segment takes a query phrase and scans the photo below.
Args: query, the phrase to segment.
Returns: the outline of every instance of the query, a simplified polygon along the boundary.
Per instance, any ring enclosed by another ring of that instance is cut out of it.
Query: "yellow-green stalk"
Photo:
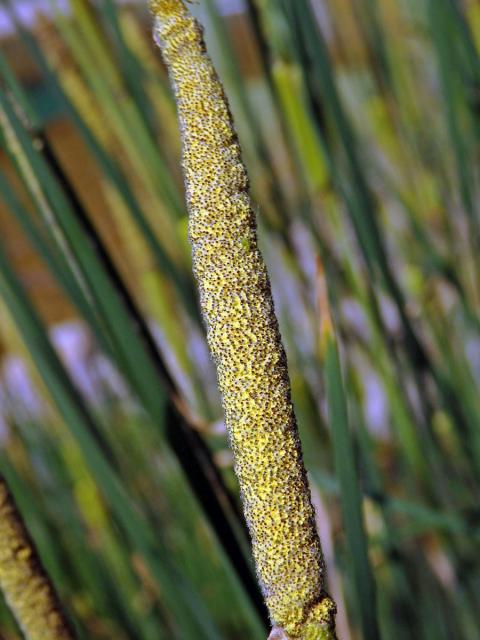
[[[110,126],[106,126],[106,120],[98,106],[98,102],[82,76],[70,51],[61,37],[52,21],[42,16],[38,19],[35,33],[49,64],[54,71],[63,90],[101,146],[113,156],[117,157],[123,151],[117,143],[114,137]]]
[[[269,279],[257,243],[255,215],[248,191],[248,180],[225,95],[204,46],[201,29],[180,0],[153,0],[151,4],[155,17],[155,37],[162,51],[175,92],[182,135],[184,169],[194,267],[200,290],[201,304],[207,328],[209,345],[216,362],[228,428],[235,456],[235,466],[241,489],[245,514],[250,530],[258,575],[274,628],[271,636],[300,640],[331,639],[335,637],[334,622],[335,605],[325,592],[325,570],[291,399],[286,360],[274,311]]]
[[[313,195],[326,188],[328,181],[328,174],[322,149],[312,122],[310,118],[304,95],[303,79],[298,65],[278,59],[274,63],[272,67],[272,75],[280,104],[298,157],[301,164],[303,173],[307,180],[309,190]]]
[[[180,140],[176,123],[176,114],[175,105],[167,88],[163,83],[163,76],[159,76],[160,67],[158,58],[144,34],[143,27],[130,8],[119,7],[119,18],[123,36],[127,45],[141,64],[142,68],[146,71],[145,89],[158,116],[158,122],[162,142],[168,150],[168,156],[167,161],[169,165],[175,163],[172,169],[178,172],[178,159],[180,155]]]
[[[157,214],[152,222],[164,249],[175,264],[182,264],[183,257],[170,207],[175,208],[176,191],[150,136],[135,102],[125,88],[118,73],[103,75],[100,71],[106,64],[111,68],[113,64],[111,60],[99,67],[92,48],[87,45],[76,25],[59,11],[56,15],[56,23],[62,38],[88,87],[93,93],[104,122],[115,142],[120,148],[119,159],[129,182],[138,198],[147,217],[153,209]],[[110,54],[101,42],[97,42],[93,49],[102,51],[102,60]],[[81,96],[69,95],[76,107]],[[96,30],[92,30],[89,39],[100,37]],[[89,31],[88,22],[81,27],[83,32]],[[86,16],[81,12],[77,17],[82,21]]]
[[[32,542],[4,479],[0,477],[0,587],[6,600],[27,640],[73,640],[74,636],[63,614],[58,600],[50,581],[43,569]]]
[[[191,363],[188,353],[188,344],[185,340],[184,327],[182,321],[178,316],[178,310],[175,292],[171,282],[156,266],[147,242],[130,217],[120,193],[112,183],[104,182],[104,192],[106,197],[119,234],[123,242],[123,247],[128,259],[129,268],[133,270],[135,285],[139,283],[149,312],[165,333],[166,339],[183,373],[191,378],[193,372]],[[198,395],[194,389],[195,398]],[[200,407],[202,403],[198,397]]]

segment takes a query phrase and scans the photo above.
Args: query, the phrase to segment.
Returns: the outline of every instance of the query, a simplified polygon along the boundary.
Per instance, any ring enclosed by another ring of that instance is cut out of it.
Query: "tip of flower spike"
[[[185,10],[185,8],[182,0],[150,0],[150,8],[152,12],[155,16],[168,16]]]
[[[288,640],[288,637],[284,631],[284,630],[278,627],[274,627],[271,632],[269,636],[268,640]]]
[[[304,625],[304,631],[301,637],[304,640],[336,640],[335,627],[335,622],[336,606],[334,602],[329,596],[325,595],[319,603],[311,610],[307,620]]]

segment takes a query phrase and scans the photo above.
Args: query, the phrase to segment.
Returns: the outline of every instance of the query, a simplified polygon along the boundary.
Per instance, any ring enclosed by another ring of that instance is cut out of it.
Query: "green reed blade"
[[[80,282],[95,302],[95,307],[102,316],[116,347],[116,352],[122,354],[123,364],[122,370],[128,372],[128,378],[135,381],[135,389],[147,402],[157,421],[162,422],[165,397],[158,383],[157,375],[145,352],[138,334],[132,330],[129,320],[126,316],[122,301],[109,280],[93,247],[81,227],[64,193],[54,179],[44,159],[33,146],[32,142],[21,126],[8,102],[0,95],[0,103],[11,125],[13,133],[21,150],[21,163],[18,167],[21,175],[34,200],[39,203],[42,211],[43,206],[38,199],[40,195],[38,188],[33,189],[28,177],[32,175],[38,176],[38,185],[44,192],[43,198],[55,204],[48,213],[55,217],[46,219],[46,230],[51,232],[53,219],[57,230],[57,236],[68,250],[67,261],[75,269],[74,275],[81,278]],[[14,155],[13,160],[18,162]]]
[[[29,33],[18,25],[17,26],[23,41],[40,67],[45,78],[53,93],[80,132],[103,174],[113,183],[120,193],[134,221],[145,238],[162,271],[168,275],[176,285],[178,294],[182,299],[185,307],[195,321],[200,322],[191,280],[191,275],[186,273],[174,264],[159,242],[154,232],[146,218],[139,203],[136,199],[123,172],[115,161],[99,144],[76,110],[74,106],[61,88],[54,74],[49,67],[42,51]]]
[[[472,192],[473,183],[472,166],[469,150],[469,144],[461,127],[462,111],[465,107],[464,100],[459,84],[458,65],[455,43],[455,33],[450,27],[450,12],[445,8],[443,0],[439,3],[429,1],[429,14],[431,25],[432,37],[438,61],[446,114],[446,118],[457,168],[458,182],[465,211],[468,217],[472,234],[471,240],[476,246],[480,238],[480,231],[478,220],[478,214],[476,210]]]
[[[79,30],[57,10],[56,21],[59,31],[70,49],[83,74],[88,81],[102,108],[104,116],[129,156],[134,162],[148,189],[168,205],[167,212],[181,218],[184,209],[179,192],[173,181],[166,164],[148,130],[137,106],[126,92],[122,82],[118,81],[114,85],[105,81],[105,77],[100,74],[96,64],[95,51],[102,50],[101,60],[107,59],[109,65],[113,65],[103,44],[100,40],[97,30],[91,28],[91,20],[83,12]],[[118,99],[119,91],[123,99]]]
[[[159,584],[163,585],[162,595],[174,619],[174,625],[188,637],[195,632],[199,638],[211,639],[220,637],[210,616],[205,612],[197,597],[176,568],[172,566],[159,536],[154,533],[132,503],[128,494],[102,452],[92,434],[96,429],[92,420],[70,382],[68,377],[45,335],[41,322],[28,301],[22,288],[11,270],[2,249],[0,251],[0,292],[16,323],[39,371],[58,409],[81,449],[99,488],[107,500],[116,518],[133,544],[145,558]]]
[[[38,254],[47,267],[54,276],[65,293],[93,329],[97,340],[106,353],[111,353],[112,345],[105,339],[104,331],[78,283],[72,276],[62,254],[57,252],[54,247],[48,244],[40,230],[18,199],[16,195],[4,176],[0,175],[0,197],[5,203],[10,213],[16,218],[32,247]]]
[[[343,516],[349,553],[349,564],[355,586],[355,592],[361,624],[363,639],[380,639],[377,621],[375,586],[368,556],[368,545],[363,523],[362,510],[362,500],[356,466],[352,436],[349,432],[347,405],[337,345],[334,335],[331,333],[326,336],[325,353],[325,370],[326,390],[336,472],[339,479]]]
[[[48,210],[54,217],[61,236],[68,248],[70,259],[76,267],[88,290],[113,344],[119,370],[141,400],[157,427],[164,427],[165,385],[170,393],[174,392],[172,381],[162,360],[159,356],[147,327],[131,301],[107,254],[101,250],[99,255],[99,240],[91,227],[87,234],[77,218],[78,213],[73,210],[63,191],[55,181],[43,156],[39,154],[22,128],[9,104],[0,97],[0,101],[8,118],[21,151],[20,173],[25,179],[28,166],[41,177],[40,183],[56,207]],[[245,536],[243,527],[237,527],[238,514],[228,508],[229,499],[221,478],[212,461],[210,451],[186,420],[182,418],[175,429],[167,429],[166,435],[177,456],[196,495],[203,503],[212,526],[219,538],[252,598],[258,601],[257,588],[247,579],[250,571],[240,550],[232,553],[233,545],[238,545],[235,529],[239,529],[240,537]],[[38,190],[31,194],[38,201]]]
[[[145,71],[140,62],[128,46],[123,35],[118,15],[120,10],[113,0],[106,0],[99,5],[98,10],[103,16],[106,30],[110,30],[118,55],[119,62],[121,66],[127,87],[152,134],[155,134],[154,118],[153,109],[143,85],[145,77]]]

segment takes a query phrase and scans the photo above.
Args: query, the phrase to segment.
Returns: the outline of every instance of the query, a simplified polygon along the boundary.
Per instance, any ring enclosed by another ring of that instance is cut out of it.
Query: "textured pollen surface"
[[[155,0],[151,4],[156,17],[155,36],[164,56],[176,97],[183,143],[183,165],[190,218],[189,229],[195,272],[199,285],[202,308],[207,327],[209,345],[216,363],[228,428],[235,457],[235,467],[241,488],[245,514],[250,531],[259,579],[273,623],[287,632],[289,638],[307,640],[334,637],[333,624],[335,606],[324,592],[324,566],[291,400],[285,354],[281,342],[265,265],[257,246],[256,222],[248,192],[248,181],[224,92],[204,47],[201,30],[181,0]]]
[[[4,480],[0,478],[0,586],[5,598],[25,636],[29,640],[73,640],[74,637],[62,615],[59,604],[34,550],[28,534],[15,506]]]

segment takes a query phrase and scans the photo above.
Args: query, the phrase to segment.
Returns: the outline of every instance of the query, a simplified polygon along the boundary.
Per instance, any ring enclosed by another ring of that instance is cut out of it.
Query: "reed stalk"
[[[248,190],[248,180],[224,91],[205,49],[201,29],[181,0],[154,0],[151,4],[155,19],[154,34],[163,55],[176,96],[183,146],[183,164],[189,213],[189,232],[209,345],[217,366],[218,378],[248,525],[260,583],[274,627],[272,638],[282,633],[293,640],[310,640],[335,637],[334,622],[335,605],[325,591],[325,570],[291,398],[286,359],[275,314],[267,270],[257,245],[256,220]]]

